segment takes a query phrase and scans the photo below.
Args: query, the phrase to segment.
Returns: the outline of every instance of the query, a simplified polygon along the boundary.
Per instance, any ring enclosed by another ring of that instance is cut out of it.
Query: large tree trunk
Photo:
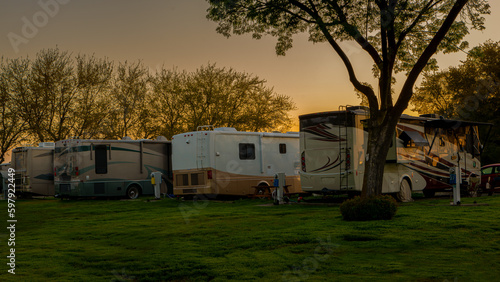
[[[399,119],[390,118],[392,119],[379,125],[369,126],[368,131],[368,139],[366,148],[367,150],[365,158],[365,171],[363,183],[362,197],[366,198],[371,196],[380,195],[382,192],[382,188],[384,172],[384,168],[386,163],[386,157],[392,142],[396,126]],[[370,120],[371,125],[377,122],[373,120]]]

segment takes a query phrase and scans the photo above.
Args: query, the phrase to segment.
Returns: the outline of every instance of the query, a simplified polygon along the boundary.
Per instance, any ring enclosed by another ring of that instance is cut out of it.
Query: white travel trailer
[[[273,181],[276,174],[281,172],[285,173],[289,193],[301,193],[300,187],[299,174],[300,165],[299,160],[299,133],[275,133],[241,132],[233,128],[213,128],[209,126],[202,126],[196,131],[176,135],[172,137],[174,184],[174,195],[195,195],[199,194],[212,195],[224,195],[245,196],[270,193],[268,187],[273,185]]]
[[[30,146],[18,147],[12,150],[11,164],[15,171],[16,195],[23,197],[38,196],[54,196],[53,159],[54,148],[55,144],[52,142],[42,142],[36,147]]]
[[[160,136],[157,140],[133,140],[129,138],[122,140],[91,140],[69,139],[56,142],[54,158],[54,179],[56,196],[61,198],[80,197],[127,197],[133,199],[141,195],[154,195],[154,187],[150,180],[152,172],[161,171],[163,180],[161,189],[162,193],[172,193],[171,180],[172,176],[171,165],[171,142]]]
[[[4,164],[0,164],[0,199],[7,199],[9,184],[11,184],[9,175],[9,168],[11,168],[11,164],[9,163],[2,163]]]
[[[0,171],[8,171],[11,166],[11,163],[2,163],[4,164],[0,164]]]
[[[396,133],[387,157],[384,174],[383,193],[396,193],[402,202],[410,200],[412,191],[422,191],[427,196],[433,196],[436,191],[445,191],[452,188],[450,178],[450,170],[459,165],[462,172],[462,179],[466,180],[471,174],[480,175],[480,155],[482,146],[479,139],[478,126],[488,124],[436,118],[431,115],[416,117],[402,115],[396,129]],[[363,120],[368,119],[368,109],[364,107],[343,107],[338,111],[309,114],[300,116],[301,185],[304,191],[309,192],[358,194],[362,189],[364,167],[366,155],[365,151],[368,134],[363,125]]]

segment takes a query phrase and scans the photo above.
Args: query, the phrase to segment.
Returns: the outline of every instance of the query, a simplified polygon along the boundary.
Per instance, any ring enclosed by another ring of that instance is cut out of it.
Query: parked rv
[[[11,163],[3,163],[1,164],[0,165],[0,171],[9,171],[7,170],[11,167]]]
[[[91,140],[69,139],[56,142],[55,147],[54,162],[55,192],[57,197],[100,197],[98,196],[136,198],[140,195],[154,195],[154,188],[151,182],[151,173],[157,171],[162,173],[162,193],[172,193],[171,142],[160,136],[157,140],[132,140],[128,138],[121,140]]]
[[[411,191],[422,191],[427,196],[433,196],[436,191],[444,191],[451,189],[450,172],[455,166],[460,166],[463,175],[462,179],[466,180],[471,174],[480,175],[480,155],[482,146],[478,134],[478,126],[488,124],[439,118],[432,116],[415,117],[402,115],[396,129],[395,136],[388,154],[384,172],[383,193],[396,193],[401,201],[411,200]],[[366,154],[366,146],[368,134],[363,125],[363,120],[368,119],[368,109],[364,107],[343,107],[338,111],[309,114],[300,116],[301,183],[304,191],[328,193],[346,193],[355,194],[361,192],[362,187]]]
[[[12,156],[11,160],[12,166],[15,170],[16,195],[21,197],[42,196],[54,196],[53,159],[54,148],[55,144],[52,142],[39,143],[38,147],[28,146],[18,147],[12,150]]]
[[[174,190],[174,195],[223,195],[246,196],[257,194],[266,193],[268,187],[272,186],[275,175],[280,172],[285,173],[289,193],[295,193],[302,192],[300,188],[299,173],[300,166],[299,159],[299,133],[276,133],[242,132],[232,128],[223,127],[214,129],[210,126],[201,126],[197,131],[180,134],[173,136],[172,141],[173,154]]]
[[[11,184],[9,173],[9,168],[11,168],[11,164],[9,163],[2,163],[4,164],[0,164],[0,199],[7,199],[9,184]]]

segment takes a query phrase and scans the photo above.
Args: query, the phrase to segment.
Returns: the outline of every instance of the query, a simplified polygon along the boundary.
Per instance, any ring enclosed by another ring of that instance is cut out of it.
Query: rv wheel
[[[425,190],[424,188],[423,193],[426,198],[431,198],[435,196],[435,191],[433,190]]]
[[[255,194],[258,195],[268,195],[270,193],[270,189],[268,184],[264,182],[260,183],[259,183],[255,190]]]
[[[137,199],[139,197],[140,193],[139,187],[135,186],[137,185],[131,185],[127,190],[127,194],[126,194],[129,199]]]
[[[409,179],[403,179],[400,185],[400,190],[397,194],[397,199],[402,202],[410,202],[412,201],[412,197],[411,193],[412,193],[410,184],[408,180]]]

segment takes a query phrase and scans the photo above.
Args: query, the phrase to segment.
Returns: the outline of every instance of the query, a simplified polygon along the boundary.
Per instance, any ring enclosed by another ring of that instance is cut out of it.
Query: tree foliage
[[[422,113],[435,113],[450,118],[500,124],[500,42],[488,41],[470,50],[466,60],[456,67],[450,67],[449,69],[437,72],[425,73],[422,84],[417,89],[412,102],[415,111]],[[494,126],[490,138],[490,144],[483,155],[483,159],[486,163],[496,161],[500,158],[500,152],[497,148],[500,143],[500,131]]]
[[[214,64],[199,68],[192,74],[186,86],[186,95],[184,99],[191,120],[186,121],[189,130],[195,130],[199,124],[210,124],[216,126],[234,127],[240,130],[252,131],[286,129],[291,125],[291,119],[287,113],[295,108],[289,96],[275,94],[273,89],[265,86],[265,81],[255,76],[245,73],[237,72],[233,69],[218,68]]]
[[[114,107],[112,111],[113,116],[112,119],[114,123],[112,128],[114,128],[113,137],[118,138],[125,136],[136,136],[142,138],[148,138],[142,127],[136,125],[140,124],[144,118],[148,118],[144,114],[146,108],[148,74],[148,69],[143,66],[140,62],[130,64],[127,62],[118,66],[111,96],[114,102]]]
[[[26,136],[25,132],[27,128],[26,122],[18,117],[16,110],[16,106],[14,94],[19,90],[23,93],[24,89],[23,78],[15,75],[16,71],[11,63],[11,65],[2,58],[0,61],[0,163],[5,162],[5,155],[9,149],[16,145],[18,143],[23,141]],[[20,79],[20,82],[16,81],[16,77]]]
[[[72,120],[73,124],[73,135],[83,138],[111,137],[111,135],[103,126],[102,121],[109,120],[110,116],[109,110],[113,101],[107,97],[111,90],[113,78],[113,63],[107,59],[98,59],[93,56],[79,55],[76,58],[76,65],[75,69],[76,81],[75,79],[77,95],[74,100],[75,108]]]
[[[296,108],[290,97],[275,93],[273,89],[265,86],[265,81],[255,76],[232,69],[221,68],[212,63],[207,66],[203,66],[192,73],[161,69],[152,78],[153,95],[157,101],[160,113],[160,119],[165,122],[161,125],[160,131],[171,137],[170,132],[196,130],[199,125],[212,125],[216,127],[234,127],[239,130],[248,131],[256,131],[287,130],[291,125],[292,120],[288,113]]]
[[[198,125],[206,125],[234,127],[240,130],[264,131],[277,130],[287,130],[291,124],[290,111],[296,108],[288,96],[278,94],[265,85],[266,81],[255,76],[232,69],[221,68],[213,64],[201,67],[194,72],[160,69],[153,75],[141,62],[115,64],[107,59],[100,59],[93,56],[79,55],[75,57],[56,48],[39,51],[34,61],[27,58],[1,59],[0,67],[0,161],[4,161],[5,153],[22,142],[32,143],[60,140],[75,137],[81,138],[116,139],[125,136],[150,139],[162,135],[168,138],[176,134],[197,129]]]
[[[370,108],[370,118],[367,124],[369,133],[367,145],[368,158],[365,168],[363,197],[381,193],[384,163],[396,125],[402,113],[407,107],[413,93],[414,85],[420,73],[425,69],[433,69],[437,65],[431,56],[437,52],[453,52],[468,45],[462,40],[470,28],[483,29],[484,19],[482,15],[489,13],[489,6],[486,0],[408,0],[404,1],[390,0],[330,0],[326,1],[312,0],[207,0],[211,5],[208,11],[208,18],[218,23],[217,31],[225,36],[248,33],[258,39],[265,35],[277,36],[276,53],[282,55],[293,46],[293,34],[308,32],[310,42],[327,42],[340,57],[349,75],[350,82],[366,99]],[[347,40],[356,42],[370,57],[372,62],[365,67],[373,69],[378,81],[377,88],[359,80],[349,57],[338,43]],[[406,71],[406,79],[401,90],[393,96],[392,83],[396,72]]]

